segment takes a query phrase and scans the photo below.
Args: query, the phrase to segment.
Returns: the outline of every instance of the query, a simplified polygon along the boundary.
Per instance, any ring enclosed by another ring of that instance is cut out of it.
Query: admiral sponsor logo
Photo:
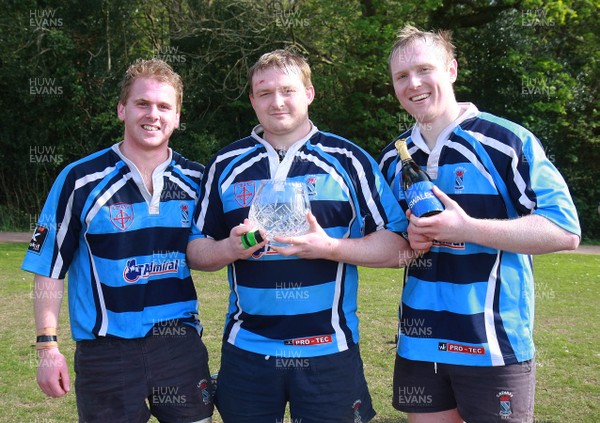
[[[166,260],[162,262],[154,262],[137,264],[136,259],[133,259],[128,261],[126,266],[123,272],[123,276],[126,281],[130,283],[134,283],[141,279],[146,279],[152,276],[170,273],[178,273],[179,267],[179,260]]]
[[[31,240],[29,244],[28,250],[37,254],[39,254],[44,244],[48,234],[48,228],[42,225],[38,225],[35,229],[34,233]]]
[[[479,347],[461,344],[440,342],[438,345],[438,350],[441,351],[477,355],[485,355],[486,352],[484,347]]]
[[[238,182],[234,184],[234,198],[237,203],[242,207],[249,207],[251,204],[255,194],[256,189],[256,185],[255,181],[251,181],[247,182]]]
[[[316,345],[327,344],[333,342],[332,335],[323,335],[321,336],[317,336],[301,338],[298,338],[286,340],[284,342],[285,345],[304,346],[311,346]]]
[[[254,252],[251,257],[255,259],[259,259],[265,255],[269,256],[278,255],[279,253],[272,249],[270,244],[266,245],[260,249]]]

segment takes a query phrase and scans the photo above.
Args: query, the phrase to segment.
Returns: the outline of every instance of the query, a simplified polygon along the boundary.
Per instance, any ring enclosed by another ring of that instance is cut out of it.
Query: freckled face
[[[457,61],[453,59],[448,62],[444,53],[439,47],[428,44],[421,40],[416,40],[397,52],[390,66],[395,94],[404,109],[420,123],[434,123],[441,119],[446,121],[448,112],[456,102],[452,85],[457,76]]]
[[[131,148],[143,150],[167,149],[169,139],[173,132],[179,125],[180,114],[176,107],[177,103],[175,88],[168,84],[149,78],[138,78],[133,83],[126,104],[119,103],[117,109],[119,119],[124,122],[125,126],[124,142]]]
[[[293,73],[286,73],[276,67],[254,73],[252,80],[252,93],[250,97],[251,103],[259,121],[264,129],[263,137],[271,143],[284,144],[290,144],[300,139],[310,131],[310,124],[308,114],[308,107],[314,99],[314,86],[305,87],[299,74]]]

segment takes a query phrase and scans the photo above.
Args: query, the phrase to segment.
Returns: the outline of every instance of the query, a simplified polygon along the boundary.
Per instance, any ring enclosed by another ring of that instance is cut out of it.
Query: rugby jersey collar
[[[267,141],[260,136],[264,132],[264,128],[260,124],[254,127],[250,136],[260,143],[265,147],[269,161],[270,173],[271,178],[275,180],[284,180],[286,179],[297,152],[314,134],[318,132],[318,128],[309,120],[311,127],[311,129],[308,134],[301,139],[290,146],[284,158],[280,163],[279,155],[273,146]]]
[[[112,149],[130,169],[131,177],[138,187],[148,206],[149,210],[149,214],[159,214],[160,210],[160,200],[164,182],[163,176],[164,172],[170,164],[172,160],[172,149],[168,147],[168,156],[167,160],[157,166],[152,173],[153,189],[153,194],[150,194],[143,180],[141,173],[134,163],[125,156],[124,156],[119,147],[122,142],[113,145]]]
[[[459,102],[458,105],[460,106],[461,112],[458,117],[442,130],[437,139],[433,150],[430,150],[422,136],[417,125],[414,126],[411,133],[411,139],[415,146],[417,147],[428,155],[428,159],[426,172],[433,180],[437,179],[439,158],[442,149],[448,140],[453,131],[463,122],[468,119],[475,117],[479,112],[478,108],[473,103],[467,102]]]

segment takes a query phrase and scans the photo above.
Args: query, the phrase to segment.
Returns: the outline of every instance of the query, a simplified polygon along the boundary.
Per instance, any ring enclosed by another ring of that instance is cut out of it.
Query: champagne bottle
[[[432,191],[433,185],[430,178],[412,158],[409,154],[405,139],[400,139],[395,142],[395,146],[397,150],[402,163],[401,178],[400,184],[405,196],[408,206],[414,215],[418,217],[424,217],[434,215],[443,211],[444,207],[440,200],[436,197]]]

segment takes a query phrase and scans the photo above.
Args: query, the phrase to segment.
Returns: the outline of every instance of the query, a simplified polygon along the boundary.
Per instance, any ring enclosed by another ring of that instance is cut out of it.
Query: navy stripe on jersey
[[[278,343],[282,344],[285,339],[281,339],[281,334],[285,333],[288,339],[307,337],[334,333],[334,329],[331,323],[331,309],[308,314],[267,316],[261,315],[249,315],[242,312],[238,320],[243,322],[241,327],[260,336],[277,340],[282,340]]]
[[[102,285],[102,291],[107,309],[114,312],[125,312],[142,311],[147,307],[151,307],[192,300],[197,299],[195,289],[191,277],[184,278],[186,279],[172,278],[157,279],[148,284],[132,285],[117,288],[104,285]]]
[[[262,261],[244,260],[236,263],[236,267],[239,273],[244,275],[243,279],[238,279],[238,285],[254,288],[278,288],[285,285],[286,286],[305,287],[330,282],[336,280],[337,264],[327,260],[311,260],[311,265],[309,268],[304,261],[298,260]]]
[[[459,284],[469,284],[479,282],[484,282],[489,279],[490,271],[497,259],[496,255],[484,253],[466,255],[454,254],[445,252],[425,254],[420,258],[415,259],[414,264],[409,267],[409,271],[410,275],[423,281],[434,282],[441,280],[452,283]],[[433,257],[436,261],[435,267],[431,265]]]
[[[468,315],[454,313],[446,311],[421,310],[412,308],[403,303],[401,325],[403,321],[405,328],[410,327],[411,329],[405,329],[407,336],[417,337],[435,338],[477,344],[486,343],[486,335],[484,317],[483,313]],[[430,329],[422,333],[413,329],[417,324],[412,322],[418,322],[418,327]]]
[[[159,228],[147,228],[129,232],[94,234],[87,234],[86,237],[92,250],[93,255],[100,258],[110,259],[114,260],[137,256],[150,256],[175,252],[185,253],[187,245],[187,240],[189,228]]]

